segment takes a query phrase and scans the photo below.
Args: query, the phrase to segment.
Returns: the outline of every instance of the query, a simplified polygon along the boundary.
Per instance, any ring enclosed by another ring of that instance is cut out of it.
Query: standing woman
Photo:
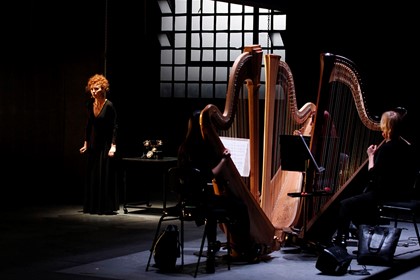
[[[118,124],[116,111],[112,102],[108,100],[106,96],[109,91],[109,83],[104,75],[96,74],[89,78],[86,88],[86,91],[91,93],[92,98],[87,105],[87,120],[85,134],[84,145],[80,149],[81,154],[87,153],[87,166],[85,182],[84,202],[83,213],[111,215],[114,214],[119,210],[119,200],[117,184],[116,160],[114,159],[116,154]]]

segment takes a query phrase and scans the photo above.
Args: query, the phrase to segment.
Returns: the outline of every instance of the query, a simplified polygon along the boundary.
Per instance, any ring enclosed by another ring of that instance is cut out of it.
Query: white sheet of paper
[[[225,137],[220,137],[221,140],[224,146],[230,151],[232,160],[234,163],[238,171],[242,177],[248,177],[250,172],[250,139]]]

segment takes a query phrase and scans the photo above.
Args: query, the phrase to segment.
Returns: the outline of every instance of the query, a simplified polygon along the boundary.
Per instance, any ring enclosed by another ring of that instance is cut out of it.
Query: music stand
[[[299,135],[280,135],[280,144],[281,166],[282,170],[294,171],[298,171],[303,172],[304,176],[303,184],[305,184],[305,174],[307,166],[307,160],[311,160],[316,169],[318,173],[322,173],[326,169],[324,167],[320,167],[317,163],[310,150],[308,144],[310,141],[310,137],[304,136],[300,133]],[[292,197],[296,197],[303,198],[303,239],[305,235],[308,211],[307,203],[306,198],[321,195],[326,195],[326,192],[313,192],[309,193],[304,191],[300,192],[294,193],[288,193],[288,196]]]
[[[306,170],[306,162],[309,158],[304,146],[300,137],[296,135],[280,135],[280,145],[281,167],[282,170],[294,171],[298,171],[305,172]],[[304,142],[309,141],[309,137],[304,137]]]
[[[305,172],[307,167],[306,164],[306,160],[310,159],[316,168],[318,173],[322,173],[325,169],[325,168],[319,166],[313,156],[310,150],[308,145],[310,141],[310,137],[301,134],[297,135],[280,135],[280,151],[282,170],[294,171],[298,171]]]

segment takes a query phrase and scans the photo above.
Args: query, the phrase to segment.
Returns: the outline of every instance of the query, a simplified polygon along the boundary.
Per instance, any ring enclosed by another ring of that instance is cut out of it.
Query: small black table
[[[163,202],[163,210],[166,209],[166,173],[170,167],[176,166],[177,161],[177,157],[173,157],[153,158],[150,159],[141,157],[128,157],[126,158],[122,158],[123,178],[124,182],[123,189],[123,209],[125,214],[129,213],[127,208],[135,208],[146,209],[151,207],[150,196],[146,199],[142,201],[127,203],[127,169],[130,167],[137,169],[141,172],[141,169],[150,170],[152,169],[158,172],[159,175],[160,173],[162,178]],[[142,174],[144,177],[150,174]]]

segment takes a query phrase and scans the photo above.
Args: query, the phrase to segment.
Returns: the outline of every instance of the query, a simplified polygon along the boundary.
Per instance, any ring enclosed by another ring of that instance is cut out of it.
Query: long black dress
[[[94,115],[93,102],[89,102],[88,107],[88,116],[86,128],[87,154],[87,165],[85,187],[83,212],[94,214],[115,214],[119,209],[119,197],[117,179],[117,164],[116,159],[108,156],[108,152],[112,143],[116,144],[118,127],[117,115],[113,103],[107,99],[101,111],[97,116]]]

